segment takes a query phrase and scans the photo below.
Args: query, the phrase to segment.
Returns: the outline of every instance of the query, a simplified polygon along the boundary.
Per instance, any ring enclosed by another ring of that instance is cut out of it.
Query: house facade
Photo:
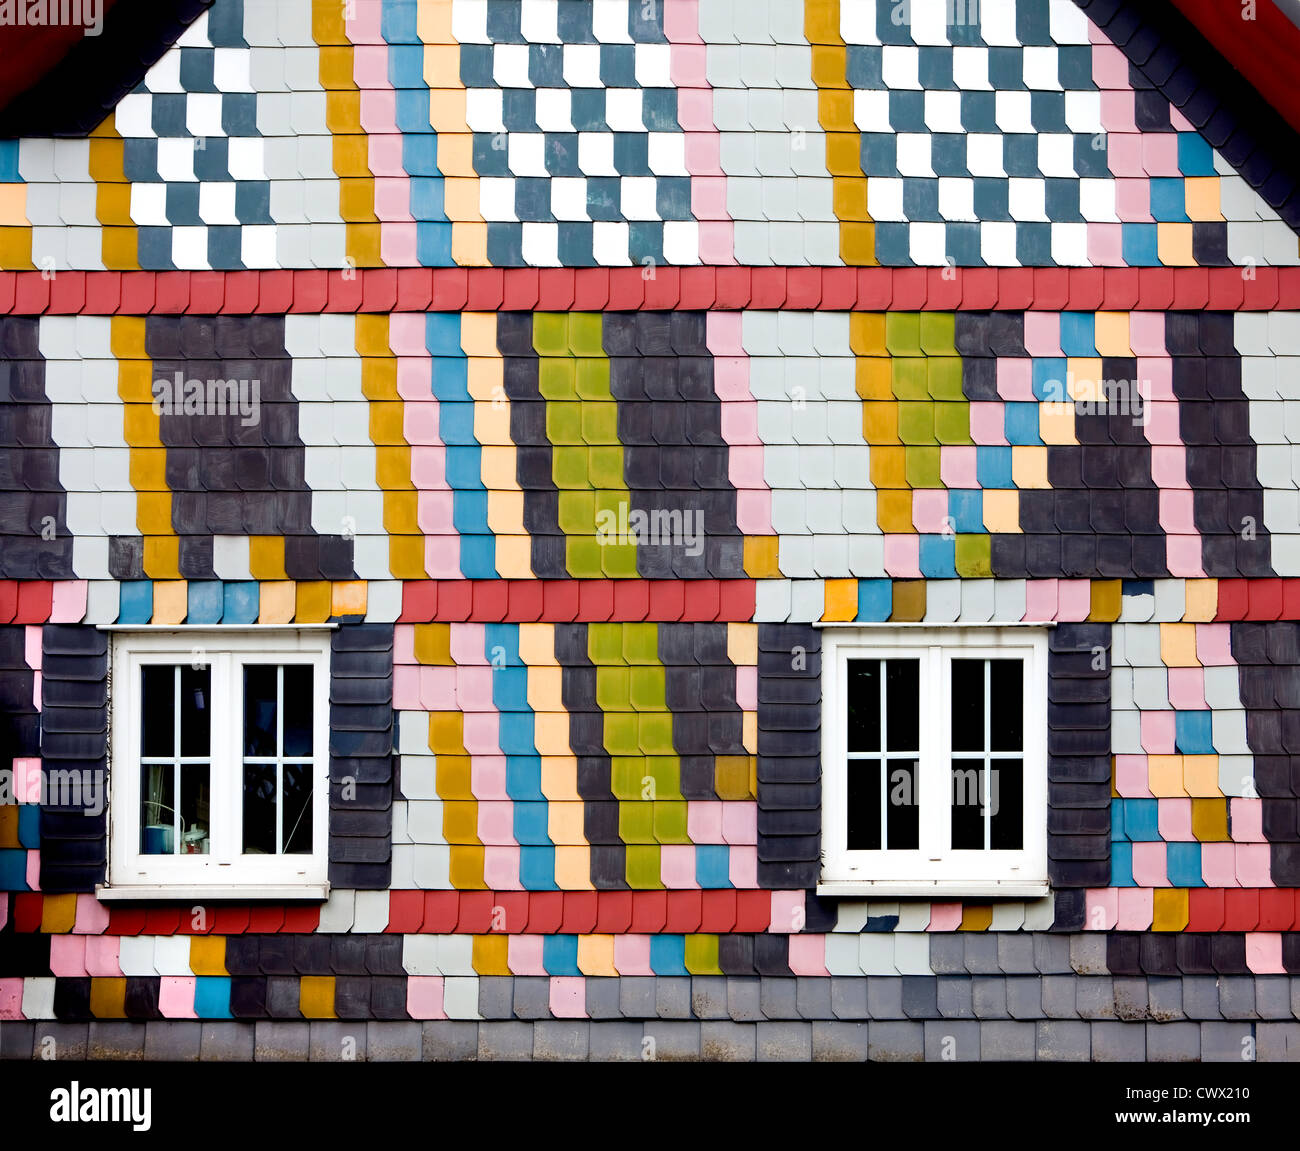
[[[1294,123],[1227,66],[1175,7],[1118,0],[841,0],[220,0],[159,8],[146,29],[111,7],[76,62],[96,83],[14,97],[0,124],[0,532],[0,1054],[27,1059],[49,1038],[79,1057],[528,1059],[1287,1060],[1300,1048],[1300,434],[1300,213]],[[1262,0],[1254,34],[1285,42],[1286,17]]]

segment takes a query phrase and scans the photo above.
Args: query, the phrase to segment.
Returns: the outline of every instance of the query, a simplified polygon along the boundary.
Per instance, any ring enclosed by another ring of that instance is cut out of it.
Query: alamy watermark
[[[105,811],[107,793],[106,773],[101,769],[67,769],[55,768],[19,770],[12,769],[0,769],[0,805],[31,804],[52,807],[81,809],[87,816],[96,817]]]
[[[1069,406],[1077,415],[1129,416],[1134,426],[1143,426],[1146,421],[1147,408],[1141,392],[1141,380],[1080,378],[1068,371],[1065,380],[1054,378],[1043,383],[1043,403]]]
[[[104,28],[103,0],[0,0],[0,26],[54,27],[58,26],[83,27],[87,36],[99,36]]]
[[[203,380],[193,379],[185,380],[183,372],[177,371],[172,379],[157,378],[152,384],[153,410],[158,415],[240,415],[242,427],[252,426],[260,423],[260,380],[213,379]]]
[[[696,558],[703,553],[704,545],[703,511],[696,509],[689,510],[657,508],[651,509],[630,509],[625,501],[618,505],[617,511],[605,509],[596,515],[596,538],[599,545],[635,544],[642,546],[680,546],[686,555]]]

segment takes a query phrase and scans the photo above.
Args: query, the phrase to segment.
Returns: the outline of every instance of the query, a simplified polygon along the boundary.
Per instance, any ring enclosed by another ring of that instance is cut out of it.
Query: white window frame
[[[1047,894],[1047,631],[1041,627],[886,625],[877,627],[858,625],[822,628],[822,871],[817,893],[832,895],[1037,898]],[[847,664],[850,659],[919,658],[921,710],[918,784],[921,813],[919,850],[850,850],[847,846]],[[949,696],[953,658],[1023,658],[1023,848],[1016,851],[953,850],[951,846],[951,722]]]
[[[110,690],[109,839],[107,882],[96,889],[100,899],[325,898],[328,892],[330,626],[250,629],[172,628],[111,628]],[[202,664],[211,668],[210,790],[210,852],[204,855],[145,855],[140,852],[140,672],[146,664]],[[312,852],[308,855],[242,855],[243,747],[243,667],[247,664],[306,664],[313,668],[313,753]]]

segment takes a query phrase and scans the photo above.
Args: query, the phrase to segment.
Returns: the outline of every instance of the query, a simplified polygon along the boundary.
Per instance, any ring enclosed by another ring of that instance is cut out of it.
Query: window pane
[[[181,766],[181,842],[179,848],[180,854],[207,854],[209,850],[209,796],[210,770],[208,764],[187,764]]]
[[[312,832],[313,767],[309,764],[284,764],[283,769],[283,788],[282,807],[284,824],[282,840],[285,854],[310,854],[312,850]]]
[[[313,704],[312,691],[313,668],[309,665],[290,665],[283,668],[284,715],[283,722],[283,755],[288,756],[309,756],[313,755],[312,736]]]
[[[277,752],[276,729],[277,668],[271,665],[244,665],[244,756],[275,756]]]
[[[848,665],[847,705],[848,719],[848,750],[879,752],[880,748],[880,660],[849,660]]]
[[[1023,751],[1023,661],[1018,659],[1001,659],[991,661],[991,751]]]
[[[276,850],[276,769],[274,764],[245,764],[244,770],[243,815],[243,854],[274,854]]]
[[[141,668],[141,690],[142,708],[141,712],[142,756],[147,757],[172,757],[176,755],[175,738],[175,667],[168,665],[146,665]]]
[[[919,750],[919,660],[886,660],[886,699],[887,751],[915,752]]]
[[[954,760],[952,764],[951,829],[952,846],[953,850],[983,850],[985,845],[983,800],[985,785],[982,760],[972,759],[968,760]]]
[[[210,669],[206,667],[196,669],[191,666],[182,666],[180,691],[181,717],[181,755],[187,757],[206,756],[210,755]]]
[[[175,804],[174,793],[174,766],[170,763],[141,765],[141,834],[140,853],[147,855],[169,855],[175,851],[174,832]],[[171,668],[166,671],[174,676]]]
[[[1004,758],[992,760],[992,784],[990,794],[991,847],[996,850],[1023,850],[1023,811],[1024,795],[1023,762],[1019,759]]]
[[[951,699],[950,704],[952,747],[954,751],[984,751],[984,681],[986,661],[977,659],[952,659],[951,664]]]
[[[917,768],[917,760],[889,760],[888,765],[887,847],[891,850],[916,850],[919,846],[919,802]]]
[[[847,847],[851,850],[879,850],[881,845],[881,765],[879,760],[866,760],[854,759],[847,762],[848,784],[848,810]]]

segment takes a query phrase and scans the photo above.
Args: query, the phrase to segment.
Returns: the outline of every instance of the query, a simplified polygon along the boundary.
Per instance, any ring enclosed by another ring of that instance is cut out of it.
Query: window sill
[[[324,902],[329,896],[329,883],[283,885],[259,884],[219,886],[215,885],[96,885],[96,897],[102,902],[131,901],[174,901],[178,902],[233,901],[298,901]]]
[[[925,897],[942,900],[974,898],[1038,899],[1050,894],[1049,884],[1045,881],[1040,883],[1020,881],[1001,882],[887,881],[820,881],[815,889],[818,896],[886,898],[891,897]]]

